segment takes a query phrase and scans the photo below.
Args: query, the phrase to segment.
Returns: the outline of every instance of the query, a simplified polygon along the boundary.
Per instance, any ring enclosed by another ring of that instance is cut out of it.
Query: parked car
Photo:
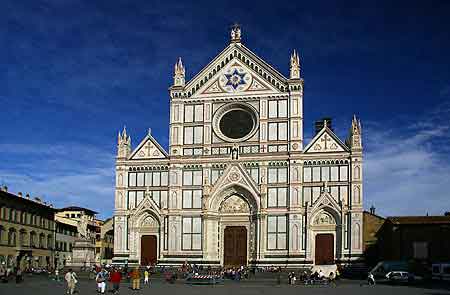
[[[392,271],[386,274],[386,278],[389,282],[396,283],[410,283],[419,280],[423,279],[422,278],[411,273],[404,271]]]
[[[450,280],[450,263],[435,263],[437,264],[432,264],[432,279],[435,280]]]
[[[44,274],[48,273],[47,269],[43,268],[32,268],[31,271],[33,274]]]

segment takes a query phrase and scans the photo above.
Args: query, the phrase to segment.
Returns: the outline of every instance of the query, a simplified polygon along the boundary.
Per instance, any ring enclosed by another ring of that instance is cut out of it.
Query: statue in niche
[[[239,151],[238,147],[234,146],[236,147],[233,147],[231,152],[232,158],[232,160],[238,160],[239,155]]]

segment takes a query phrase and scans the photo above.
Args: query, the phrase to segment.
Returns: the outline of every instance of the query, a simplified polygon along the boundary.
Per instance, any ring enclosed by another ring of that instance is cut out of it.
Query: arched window
[[[41,233],[39,236],[39,248],[45,248],[45,241],[44,241],[45,239],[45,235]]]
[[[299,179],[299,168],[297,167],[295,167],[293,171],[293,179],[294,181],[298,181]]]
[[[26,230],[22,229],[21,231],[20,229],[19,238],[19,245],[22,246],[26,246],[26,237],[27,233]]]
[[[8,245],[12,246],[16,246],[16,233],[15,229],[11,228],[8,233]]]
[[[292,250],[295,251],[299,250],[299,232],[298,227],[295,223],[292,227]]]
[[[361,202],[360,194],[360,190],[359,186],[355,186],[354,189],[353,197],[354,199],[354,203],[360,204],[359,203]]]
[[[359,178],[360,180],[360,167],[358,166],[357,165],[354,169],[354,178],[358,180]]]
[[[30,231],[30,239],[29,243],[30,247],[36,247],[36,234],[33,230],[31,233]]]
[[[52,243],[53,245],[52,240],[52,235],[48,235],[47,238],[47,249],[52,249]]]
[[[117,247],[120,251],[122,248],[122,241],[123,237],[122,236],[123,234],[122,227],[119,225],[117,229]]]
[[[361,245],[360,240],[361,231],[359,223],[357,223],[354,225],[353,232],[353,236],[352,238],[353,242],[352,244],[354,249],[360,249]]]

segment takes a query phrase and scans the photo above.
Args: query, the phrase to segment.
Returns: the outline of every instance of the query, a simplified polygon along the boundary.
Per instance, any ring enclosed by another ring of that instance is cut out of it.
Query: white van
[[[450,263],[439,263],[435,264],[432,264],[432,279],[435,280],[450,280]]]

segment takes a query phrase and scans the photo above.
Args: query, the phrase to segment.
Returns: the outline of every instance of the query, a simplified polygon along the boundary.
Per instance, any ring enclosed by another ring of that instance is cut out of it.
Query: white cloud
[[[365,156],[365,204],[368,208],[373,204],[381,215],[423,215],[427,214],[434,215],[441,215],[446,211],[450,210],[447,189],[450,176],[450,161],[445,150],[440,143],[444,142],[449,143],[450,117],[450,108],[442,105],[437,109],[417,118],[418,122],[407,124],[393,121],[388,124],[392,126],[403,126],[395,128],[384,129],[378,124],[371,124],[364,130],[366,151]]]
[[[0,149],[5,157],[7,156],[14,165],[9,167],[0,169],[0,183],[7,185],[10,191],[16,193],[20,191],[24,194],[28,193],[33,197],[39,196],[56,207],[63,207],[73,205],[87,207],[100,213],[99,217],[103,218],[111,216],[113,210],[114,192],[114,155],[108,150],[103,150],[97,147],[73,143],[54,145],[42,144],[32,145],[22,144],[8,144],[0,145]]]

